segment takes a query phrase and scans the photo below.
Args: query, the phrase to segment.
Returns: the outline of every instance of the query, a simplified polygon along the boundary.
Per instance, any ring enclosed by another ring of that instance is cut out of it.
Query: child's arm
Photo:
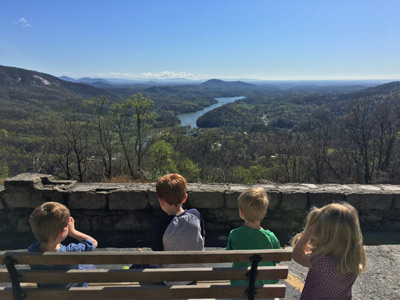
[[[97,248],[98,242],[92,237],[79,231],[75,229],[73,217],[70,217],[70,221],[68,225],[68,235],[73,238],[74,238],[80,242],[81,242],[86,239],[88,239],[92,241],[94,243],[95,247],[96,248]]]
[[[301,235],[294,247],[293,252],[293,260],[302,265],[306,267],[311,268],[312,267],[310,258],[309,245],[308,245],[311,239],[312,238],[316,238],[314,225],[310,227],[306,228],[306,229]]]

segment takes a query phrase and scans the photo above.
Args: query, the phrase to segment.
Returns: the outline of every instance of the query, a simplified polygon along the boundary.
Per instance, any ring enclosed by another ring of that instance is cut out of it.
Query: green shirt
[[[265,229],[254,229],[249,227],[245,225],[245,226],[232,230],[229,235],[228,239],[227,250],[241,250],[264,249],[280,249],[280,242],[276,237],[273,232]],[[256,280],[256,285],[269,284],[278,283],[279,280]],[[233,263],[233,267],[240,267],[251,266],[251,262],[247,263]],[[277,262],[260,262],[258,266],[275,266]],[[239,285],[240,284],[248,285],[248,281],[244,280],[242,281],[231,281],[231,284]]]

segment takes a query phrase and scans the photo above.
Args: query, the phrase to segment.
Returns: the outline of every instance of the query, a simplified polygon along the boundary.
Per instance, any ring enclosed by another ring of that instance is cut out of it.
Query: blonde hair
[[[47,202],[38,207],[36,207],[30,216],[29,221],[32,231],[37,240],[45,244],[49,242],[55,241],[58,235],[68,226],[70,218],[70,213],[67,207],[59,203],[55,202]]]
[[[238,203],[239,207],[243,214],[246,220],[250,222],[258,222],[262,220],[266,215],[269,203],[265,190],[261,188],[254,188],[249,189],[244,192],[242,192],[238,199]]]
[[[168,174],[162,177],[157,180],[156,189],[157,196],[162,199],[166,202],[171,205],[179,205],[184,199],[186,195],[187,185],[186,181],[184,177],[178,174]]]
[[[307,221],[306,226],[303,232],[296,235],[292,241],[292,245],[295,245],[298,240],[308,227],[315,225],[317,239],[312,239],[308,246],[311,252],[310,257],[320,258],[329,255],[337,257],[338,261],[338,271],[344,274],[348,273],[359,274],[366,270],[366,257],[363,245],[363,239],[360,227],[358,212],[354,207],[347,203],[333,203],[320,208],[313,208],[307,217]]]

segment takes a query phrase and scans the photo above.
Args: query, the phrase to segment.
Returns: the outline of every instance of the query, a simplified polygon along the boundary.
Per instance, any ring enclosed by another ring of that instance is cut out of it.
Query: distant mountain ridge
[[[188,87],[204,91],[217,91],[221,92],[226,91],[237,91],[264,90],[268,86],[261,86],[254,84],[241,81],[226,81],[218,79],[211,79],[204,82],[198,81],[193,81],[181,78],[154,80],[149,81],[141,80],[111,80],[100,78],[90,78],[86,77],[78,79],[75,79],[65,76],[58,77],[65,81],[77,83],[82,83],[101,88],[119,88],[123,87],[142,88],[148,88],[155,89],[158,87],[184,87],[184,88]],[[273,90],[277,89],[274,85]],[[272,85],[267,88],[271,89]]]
[[[296,80],[290,81],[262,81],[262,80],[250,82],[240,80],[232,81],[217,79],[211,79],[206,81],[196,80],[190,80],[183,78],[175,78],[155,79],[151,80],[141,79],[132,80],[126,79],[102,78],[91,78],[87,77],[76,79],[61,75],[60,79],[71,82],[87,84],[93,86],[106,89],[144,89],[158,87],[178,87],[184,89],[188,88],[206,92],[232,92],[263,91],[282,92],[286,91],[291,92],[312,92],[316,93],[333,92],[349,92],[360,91],[370,87],[376,86],[385,83],[385,81],[379,80],[347,80],[315,80],[309,81],[305,80],[301,81]]]
[[[387,92],[400,92],[400,81],[395,81],[384,84],[383,84],[368,88],[364,91],[367,93],[376,94],[379,94]]]
[[[211,79],[201,84],[200,83],[200,87],[206,90],[245,90],[243,91],[262,89],[258,86],[254,84],[247,83],[240,81],[225,81],[218,79]]]
[[[124,89],[127,94],[147,89],[151,92],[161,92],[165,90],[171,93],[171,88],[175,93],[190,90],[194,92],[229,93],[237,95],[252,91],[291,91],[308,92],[313,89],[316,92],[325,92],[329,91],[338,92],[350,92],[357,91],[362,93],[364,91],[371,94],[378,93],[393,88],[399,88],[400,82],[391,82],[374,86],[372,82],[363,84],[358,82],[353,83],[339,82],[327,82],[321,81],[316,84],[307,81],[301,82],[258,82],[255,84],[242,81],[226,81],[219,79],[211,79],[204,82],[187,80],[188,79],[166,79],[149,81],[139,80],[124,80],[97,78],[90,78],[86,77],[78,79],[74,79],[67,76],[56,77],[45,73],[13,67],[3,66],[0,65],[0,90],[3,94],[3,97],[9,95],[11,88],[14,94],[26,93],[26,95],[20,97],[28,97],[32,90],[37,97],[45,96],[47,98],[52,96],[59,100],[72,98],[77,99],[97,97],[102,95],[106,95],[112,97],[119,90]],[[29,87],[30,91],[26,91]]]
[[[63,101],[70,99],[80,99],[96,97],[108,94],[108,91],[85,84],[71,82],[63,80],[51,75],[44,73],[19,68],[3,66],[0,65],[0,91],[3,97],[7,97],[11,95],[18,99],[35,97],[36,98],[52,98]]]
[[[70,82],[78,83],[91,84],[99,82],[102,82],[108,84],[113,84],[113,82],[107,80],[102,78],[93,78],[85,77],[78,79],[74,79],[67,76],[60,76],[59,79]]]
[[[152,86],[179,85],[188,85],[199,84],[203,82],[198,80],[191,80],[183,78],[176,78],[154,79],[129,79],[107,78],[95,78],[85,77],[77,79],[72,78],[67,76],[60,76],[59,78],[66,81],[78,83],[82,83],[99,86],[102,84],[108,87],[111,86],[121,87],[122,86],[126,87],[129,86],[140,86],[138,85],[144,86],[144,85],[148,86]]]

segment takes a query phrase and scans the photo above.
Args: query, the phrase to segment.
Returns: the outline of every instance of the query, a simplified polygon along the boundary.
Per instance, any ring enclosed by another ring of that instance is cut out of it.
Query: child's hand
[[[310,268],[312,268],[310,255],[313,249],[312,245],[313,241],[318,238],[317,233],[317,228],[316,224],[312,224],[311,226],[307,226],[302,233],[298,235],[299,237],[293,249],[293,259],[298,263],[303,266]]]
[[[74,220],[73,217],[70,217],[69,223],[68,226],[68,234],[71,235],[71,233],[74,234],[75,230]]]
[[[68,226],[68,235],[71,237],[76,239],[80,242],[81,242],[86,239],[89,239],[94,243],[95,247],[96,248],[98,244],[97,240],[94,239],[94,238],[75,229],[74,221],[73,217],[70,217],[70,220]]]

